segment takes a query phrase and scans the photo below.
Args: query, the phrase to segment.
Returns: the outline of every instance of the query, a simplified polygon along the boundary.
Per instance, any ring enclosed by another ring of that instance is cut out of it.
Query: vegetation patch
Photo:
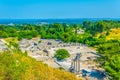
[[[69,57],[70,57],[70,55],[68,51],[64,49],[61,49],[57,50],[55,55],[54,56],[56,59],[61,60],[65,59]]]
[[[64,71],[65,70],[56,69],[49,67],[41,62],[39,62],[23,53],[21,51],[15,50],[14,49],[13,53],[8,52],[0,53],[0,80],[67,80],[65,79],[70,80],[80,80],[82,79],[77,79],[75,75],[71,73]]]

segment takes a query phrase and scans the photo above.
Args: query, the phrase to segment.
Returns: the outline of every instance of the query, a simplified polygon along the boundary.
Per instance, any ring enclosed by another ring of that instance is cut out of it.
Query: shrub
[[[70,55],[68,51],[64,49],[61,49],[57,50],[55,55],[53,56],[59,60],[62,60],[66,58],[70,57]]]

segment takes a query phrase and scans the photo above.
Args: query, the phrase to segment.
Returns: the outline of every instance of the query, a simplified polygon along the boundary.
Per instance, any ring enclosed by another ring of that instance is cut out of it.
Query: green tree
[[[75,28],[75,32],[77,35],[78,25],[78,24],[74,24],[73,27]]]
[[[6,32],[2,32],[2,38],[7,38],[8,36],[8,34]]]
[[[112,41],[108,41],[108,42],[103,44],[98,47],[98,53],[102,54],[103,55],[100,59],[99,61],[101,65],[102,66],[103,66],[106,71],[112,78],[112,80],[120,80],[120,75],[119,77],[120,73],[120,65],[119,67],[120,61],[120,42],[116,40],[110,40]]]
[[[70,57],[70,55],[68,51],[64,49],[61,49],[57,50],[55,55],[53,56],[59,60],[62,60],[66,58]]]
[[[71,38],[70,34],[68,33],[64,33],[63,36],[62,40],[65,42],[70,42]]]

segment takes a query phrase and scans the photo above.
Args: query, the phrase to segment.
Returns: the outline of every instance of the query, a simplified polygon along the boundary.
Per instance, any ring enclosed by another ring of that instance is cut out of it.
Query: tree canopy
[[[62,60],[66,58],[70,57],[70,55],[68,51],[64,49],[61,49],[57,50],[55,55],[53,56],[59,60]]]
[[[108,43],[103,44],[98,47],[98,53],[102,54],[104,56],[102,57],[101,58],[99,61],[101,64],[105,69],[107,73],[111,76],[113,80],[120,80],[120,75],[119,77],[120,73],[120,65],[119,67],[120,63],[120,41],[115,40],[111,40],[111,41],[106,42]]]

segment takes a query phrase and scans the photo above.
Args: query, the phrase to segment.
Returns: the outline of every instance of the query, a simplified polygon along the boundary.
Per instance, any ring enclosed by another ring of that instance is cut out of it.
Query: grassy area
[[[11,37],[3,39],[8,43],[13,42],[18,43],[18,39],[16,38]]]
[[[13,50],[14,54],[6,53],[8,52],[0,53],[0,80],[80,80],[82,79],[77,79],[75,75],[71,73],[64,71],[65,70],[56,69],[49,67],[45,64],[44,64],[41,62],[39,62],[32,58],[28,56],[24,53],[24,54],[19,51],[15,50],[14,52]]]
[[[120,28],[116,29],[111,29],[111,30],[107,36],[106,37],[107,42],[108,40],[117,39],[115,40],[120,40]],[[98,38],[102,35],[106,35],[106,32],[101,32],[103,33],[98,33],[96,36],[96,38]]]
[[[120,40],[120,28],[118,29],[112,29],[108,36],[107,35],[106,40],[108,40],[115,39]]]

